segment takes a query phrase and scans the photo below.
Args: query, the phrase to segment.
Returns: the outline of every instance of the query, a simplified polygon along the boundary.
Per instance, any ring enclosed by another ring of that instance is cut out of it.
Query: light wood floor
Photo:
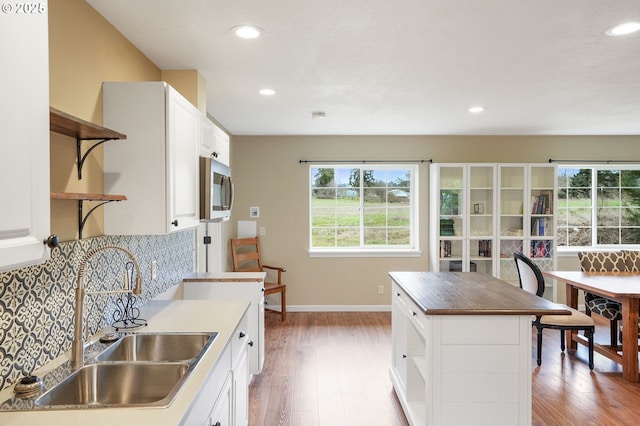
[[[279,316],[267,314],[265,335],[266,345],[266,359],[262,374],[253,378],[250,388],[250,426],[298,425],[303,426],[326,425],[376,425],[385,426],[408,425],[392,387],[388,373],[391,355],[391,315],[387,312],[333,312],[329,313],[288,313],[286,322],[282,323]],[[542,367],[535,364],[535,339],[532,346],[533,425],[623,425],[640,424],[640,384],[627,382],[622,379],[620,366],[596,353],[594,372],[588,371],[586,347],[580,347],[575,356],[560,353],[558,331],[545,330]],[[608,335],[608,325],[598,322],[597,341],[606,342]]]

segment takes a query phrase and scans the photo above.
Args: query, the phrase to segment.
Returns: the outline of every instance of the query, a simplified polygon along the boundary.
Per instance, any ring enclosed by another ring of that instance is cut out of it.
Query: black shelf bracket
[[[77,138],[76,141],[77,167],[78,175],[78,179],[82,179],[82,169],[85,161],[87,157],[95,148],[104,143],[111,140],[115,140],[117,138]],[[81,147],[83,141],[89,141],[89,140],[93,141],[97,140],[98,141],[88,148],[83,155]]]
[[[83,229],[89,216],[98,208],[108,203],[115,201],[122,201],[120,200],[109,200],[103,201],[98,204],[92,208],[83,216],[83,201],[93,201],[91,200],[78,200],[78,239],[82,239]]]

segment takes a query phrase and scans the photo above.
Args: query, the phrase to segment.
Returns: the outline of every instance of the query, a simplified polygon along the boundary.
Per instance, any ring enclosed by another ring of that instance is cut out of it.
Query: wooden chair
[[[531,325],[537,327],[537,365],[541,366],[542,338],[543,329],[546,328],[560,330],[561,334],[561,350],[565,351],[565,331],[570,330],[584,330],[585,335],[588,339],[589,367],[592,371],[594,367],[594,344],[595,324],[592,318],[579,311],[563,305],[563,308],[571,311],[571,315],[547,315],[537,316]],[[544,278],[538,266],[522,253],[516,252],[513,254],[516,264],[521,288],[540,297],[544,295],[545,285]]]
[[[277,272],[277,282],[268,282],[268,276],[265,281],[264,286],[264,292],[265,296],[270,294],[281,293],[281,309],[280,314],[283,322],[286,320],[286,285],[282,283],[282,273],[286,272],[287,268],[266,265],[262,263],[260,245],[258,237],[251,238],[231,239],[231,252],[234,272],[265,272],[264,269],[269,269]],[[279,311],[271,310],[275,312]]]

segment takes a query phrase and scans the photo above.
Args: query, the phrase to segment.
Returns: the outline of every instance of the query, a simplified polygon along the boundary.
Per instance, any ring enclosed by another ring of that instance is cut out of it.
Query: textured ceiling
[[[529,0],[325,0],[317,2],[302,0],[87,0],[161,69],[197,69],[207,81],[207,111],[234,135],[303,135],[510,134],[517,135],[584,134],[640,135],[640,33],[616,38],[605,36],[605,29],[625,21],[640,21],[640,0]],[[264,28],[265,34],[257,40],[240,40],[231,34],[230,27],[241,24],[252,24]],[[478,104],[486,107],[486,112],[472,116],[466,109]],[[275,88],[277,95],[267,98],[257,93],[263,87]],[[327,119],[312,120],[312,111],[325,111]]]

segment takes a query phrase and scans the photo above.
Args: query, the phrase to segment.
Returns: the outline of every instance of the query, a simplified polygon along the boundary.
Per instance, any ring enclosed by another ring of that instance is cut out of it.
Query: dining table
[[[549,278],[566,283],[566,304],[574,309],[578,308],[578,291],[581,290],[603,296],[621,303],[622,309],[622,339],[621,352],[616,342],[611,342],[610,346],[599,344],[594,344],[594,350],[598,353],[605,356],[621,365],[623,378],[630,382],[639,382],[638,349],[638,323],[640,300],[640,274],[636,272],[592,272],[570,271],[544,271],[543,275]],[[578,343],[588,345],[587,339],[575,331],[568,331],[567,340],[570,351],[575,351]]]

